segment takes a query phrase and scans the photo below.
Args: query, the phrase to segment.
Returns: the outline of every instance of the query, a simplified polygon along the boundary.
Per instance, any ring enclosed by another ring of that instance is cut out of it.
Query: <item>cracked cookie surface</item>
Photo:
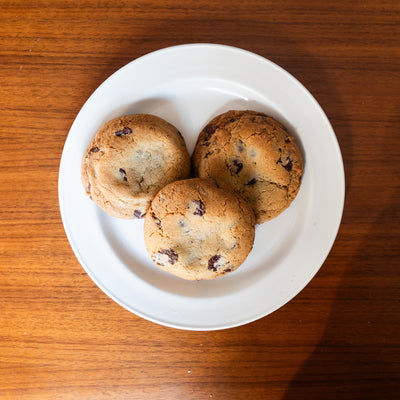
[[[255,216],[248,202],[226,185],[220,186],[210,179],[195,178],[173,182],[162,189],[155,197],[145,218],[144,227],[144,234],[146,247],[153,261],[158,267],[183,279],[192,280],[213,279],[234,271],[243,263],[253,246],[255,230]]]
[[[220,184],[224,183],[229,185],[244,196],[250,203],[256,216],[256,223],[262,223],[276,217],[289,206],[296,196],[300,187],[303,170],[303,164],[302,157],[293,137],[290,136],[285,127],[271,117],[259,112],[246,110],[242,111],[231,110],[214,118],[203,129],[198,138],[192,158],[192,167],[195,175],[204,178],[211,178]]]
[[[97,205],[112,216],[126,219],[143,218],[147,211],[153,198],[160,189],[171,182],[180,179],[188,178],[190,174],[190,158],[183,137],[175,127],[161,118],[147,114],[133,114],[114,119],[106,123],[97,133],[83,156],[81,170],[82,183],[87,193]]]

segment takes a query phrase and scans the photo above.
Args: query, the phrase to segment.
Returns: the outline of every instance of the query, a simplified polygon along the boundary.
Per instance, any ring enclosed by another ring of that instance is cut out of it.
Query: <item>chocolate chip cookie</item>
[[[296,196],[300,187],[303,170],[302,157],[293,137],[289,134],[284,126],[271,117],[257,111],[238,111],[232,110],[216,117],[206,125],[200,134],[192,158],[192,164],[194,175],[203,178],[211,178],[220,184],[224,183],[228,184],[245,197],[250,203],[256,215],[256,223],[262,223],[276,217],[289,206]]]
[[[144,234],[146,247],[154,263],[162,269],[184,279],[191,280],[211,279],[219,277],[235,270],[243,263],[252,248],[255,234],[255,216],[249,204],[242,197],[228,186],[220,186],[210,179],[202,179],[197,178],[173,182],[162,189],[155,197],[145,218],[144,227]]]
[[[190,158],[183,137],[173,125],[158,117],[146,114],[133,114],[114,119],[106,123],[96,134],[83,157],[81,171],[82,182],[87,193],[97,205],[112,216],[127,219],[142,218],[146,213],[155,194],[163,187],[171,182],[180,179],[188,178],[190,174]]]

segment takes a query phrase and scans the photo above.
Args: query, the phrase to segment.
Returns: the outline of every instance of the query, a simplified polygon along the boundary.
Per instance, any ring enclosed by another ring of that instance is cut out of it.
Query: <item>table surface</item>
[[[399,164],[400,50],[400,3],[394,0],[312,1],[217,1],[189,0],[89,1],[4,0],[0,8],[0,399],[373,399],[394,399],[400,397],[400,223]],[[273,314],[244,326],[221,331],[192,332],[163,327],[135,316],[112,301],[89,278],[73,254],[63,228],[58,205],[57,185],[60,156],[71,124],[82,105],[99,84],[120,67],[149,52],[174,44],[210,42],[241,47],[270,59],[298,78],[318,100],[333,125],[343,154],[346,176],[346,197],[342,223],[335,244],[318,274],[298,296]]]

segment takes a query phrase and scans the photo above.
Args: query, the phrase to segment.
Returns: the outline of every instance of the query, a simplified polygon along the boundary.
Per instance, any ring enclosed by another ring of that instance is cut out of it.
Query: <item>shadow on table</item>
[[[396,250],[395,237],[385,250],[381,248],[382,243],[373,244],[367,234],[362,243],[349,261],[337,291],[337,295],[331,307],[332,311],[322,338],[312,354],[301,367],[290,384],[283,398],[285,400],[304,398],[311,399],[349,399],[353,400],[380,399],[393,399],[394,393],[400,394],[399,380],[400,376],[400,352],[396,349],[394,340],[398,335],[400,324],[395,315],[396,296],[394,283],[367,286],[374,274],[378,274],[380,281],[386,274],[388,283],[396,270],[395,258],[390,254]],[[400,217],[398,204],[394,201],[386,205],[385,209],[376,219],[370,230],[370,234],[393,228]],[[369,279],[357,283],[357,276],[360,276],[360,271],[354,271],[354,266],[361,266]],[[382,221],[392,221],[383,228]],[[387,263],[381,262],[382,258],[387,259]],[[386,270],[378,269],[385,266]],[[392,352],[397,351],[397,355]]]

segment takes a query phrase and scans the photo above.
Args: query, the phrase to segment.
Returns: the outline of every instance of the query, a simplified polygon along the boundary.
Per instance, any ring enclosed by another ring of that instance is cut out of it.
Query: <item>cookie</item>
[[[191,280],[214,279],[237,269],[244,261],[252,248],[255,234],[255,217],[250,205],[237,193],[233,191],[230,187],[217,185],[213,180],[195,178],[171,183],[165,187],[155,196],[144,222],[144,234],[146,247],[153,261],[158,267],[183,279]]]
[[[112,216],[127,219],[142,218],[146,213],[154,196],[164,186],[176,180],[188,178],[190,174],[190,158],[183,137],[173,125],[158,117],[146,114],[134,114],[120,117],[107,122],[96,134],[83,157],[81,169],[82,182],[86,192],[98,206]]]
[[[236,111],[232,110],[218,116],[205,126],[199,136],[192,158],[192,164],[194,175],[203,178],[211,178],[220,184],[228,184],[245,197],[250,203],[256,216],[256,223],[262,223],[276,217],[289,206],[296,196],[300,187],[303,170],[302,157],[293,137],[291,137],[283,125],[263,113],[252,111]]]

